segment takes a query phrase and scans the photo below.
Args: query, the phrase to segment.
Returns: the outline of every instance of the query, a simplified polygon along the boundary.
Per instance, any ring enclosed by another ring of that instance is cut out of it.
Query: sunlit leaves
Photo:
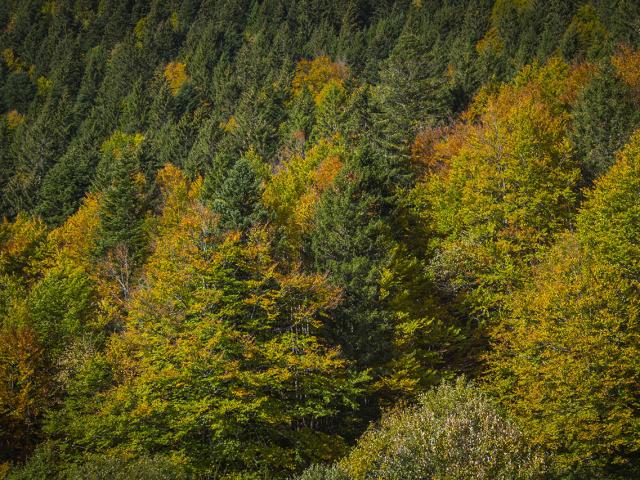
[[[282,268],[273,260],[267,230],[254,229],[244,241],[239,233],[221,234],[216,227],[216,216],[197,199],[198,183],[190,185],[176,168],[167,166],[160,175],[163,193],[163,206],[153,251],[143,268],[143,282],[127,300],[123,334],[112,338],[108,354],[117,382],[102,398],[93,415],[70,427],[80,445],[98,436],[103,440],[90,444],[95,450],[135,453],[156,450],[177,452],[196,471],[204,474],[220,467],[230,472],[269,471],[272,476],[295,469],[299,462],[332,454],[341,439],[323,428],[345,409],[353,408],[362,377],[349,373],[347,361],[321,337],[323,320],[340,300],[340,292],[327,286],[324,277]]]
[[[640,447],[637,414],[638,403],[637,386],[640,379],[639,346],[640,330],[640,301],[637,276],[638,195],[639,141],[637,135],[623,151],[611,171],[599,180],[578,217],[576,232],[568,235],[552,250],[542,265],[536,268],[533,282],[511,298],[506,323],[494,330],[495,350],[489,357],[491,388],[512,413],[520,418],[539,444],[558,453],[561,465],[568,470],[590,476],[606,471],[626,479],[638,474],[633,458]]]
[[[308,89],[313,96],[317,104],[322,103],[322,98],[326,95],[326,91],[334,86],[341,88],[349,76],[349,70],[347,66],[343,64],[331,61],[330,57],[324,56],[319,56],[311,60],[301,60],[296,67],[296,72],[292,84],[294,96],[300,95],[304,88]]]
[[[186,70],[186,64],[182,62],[172,62],[167,64],[164,70],[164,76],[170,87],[172,93],[175,97],[177,95],[183,85],[188,81],[189,77]]]
[[[301,235],[309,231],[314,214],[320,195],[330,186],[343,165],[344,147],[338,137],[332,140],[323,140],[301,155],[297,155],[287,161],[271,178],[267,184],[263,196],[265,204],[273,210],[278,223],[284,227],[292,242],[299,242]]]

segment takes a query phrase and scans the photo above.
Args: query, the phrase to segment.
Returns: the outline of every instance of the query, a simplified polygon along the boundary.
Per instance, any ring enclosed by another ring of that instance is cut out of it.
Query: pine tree
[[[392,239],[384,215],[384,199],[380,197],[384,187],[380,184],[383,165],[373,164],[377,159],[365,146],[353,152],[331,188],[324,193],[319,202],[310,234],[310,251],[316,271],[328,273],[331,281],[345,290],[346,299],[328,326],[336,342],[342,345],[347,355],[357,360],[363,366],[382,361],[389,353],[390,319],[382,307],[379,282],[382,269],[387,261]]]
[[[140,259],[146,244],[145,234],[143,228],[145,204],[143,195],[145,179],[140,170],[139,158],[144,137],[140,134],[130,135],[117,132],[102,146],[102,156],[95,185],[103,191],[99,213],[100,219],[100,237],[97,254],[110,254],[116,265],[117,275],[122,277],[122,287],[124,294],[128,293],[128,278],[135,265]]]
[[[224,230],[233,230],[246,231],[251,227],[262,221],[266,220],[265,211],[261,203],[262,190],[260,177],[255,170],[259,165],[261,161],[256,155],[251,152],[235,163],[221,187],[219,191],[213,193],[213,198],[211,202],[212,211],[220,215],[220,227]]]
[[[614,163],[614,153],[625,144],[631,133],[640,123],[640,114],[629,87],[616,76],[614,68],[610,65],[605,64],[582,91],[572,112],[573,122],[571,136],[576,148],[576,155],[580,159],[584,182],[588,184],[607,170]]]
[[[432,32],[419,32],[408,29],[402,33],[389,57],[385,62],[380,73],[380,82],[377,88],[375,98],[380,112],[376,119],[378,124],[377,128],[384,133],[385,147],[391,151],[406,155],[409,142],[419,129],[434,125],[446,118],[450,111],[450,100],[443,69],[436,57],[436,48],[428,43],[437,41]]]

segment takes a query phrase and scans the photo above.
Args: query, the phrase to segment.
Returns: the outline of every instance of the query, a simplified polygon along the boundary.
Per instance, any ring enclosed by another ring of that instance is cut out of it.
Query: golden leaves
[[[9,128],[13,130],[23,123],[24,123],[24,115],[15,110],[13,110],[7,113],[7,124]]]
[[[337,138],[333,140],[323,140],[319,142],[302,155],[295,156],[285,163],[280,171],[276,172],[267,184],[263,196],[264,203],[276,212],[277,219],[287,230],[292,240],[296,239],[310,228],[312,219],[321,194],[332,185],[343,165],[341,158],[344,154],[343,147]]]
[[[164,76],[169,85],[173,95],[176,96],[181,88],[189,79],[186,68],[186,64],[182,62],[171,62],[167,64],[164,70]]]
[[[316,104],[320,104],[331,86],[343,87],[344,83],[349,77],[350,73],[348,67],[342,63],[336,62],[332,62],[328,56],[320,56],[310,60],[301,60],[296,67],[296,72],[292,84],[293,92],[294,96],[299,95],[306,87],[313,96]]]

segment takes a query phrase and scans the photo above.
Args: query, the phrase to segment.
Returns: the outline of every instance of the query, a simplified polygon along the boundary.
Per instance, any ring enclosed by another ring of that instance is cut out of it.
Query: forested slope
[[[0,284],[0,478],[244,478],[286,478],[303,473],[303,479],[634,478],[640,475],[640,196],[640,4],[633,0],[348,0],[7,0],[0,2]]]

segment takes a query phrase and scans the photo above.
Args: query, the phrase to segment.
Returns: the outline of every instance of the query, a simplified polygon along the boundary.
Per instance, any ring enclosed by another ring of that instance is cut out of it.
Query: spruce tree
[[[576,149],[575,154],[580,161],[584,183],[589,184],[607,170],[614,162],[614,153],[625,144],[631,133],[640,123],[640,112],[629,88],[624,82],[617,78],[613,67],[607,61],[582,91],[572,112],[572,127],[570,135]]]
[[[234,164],[218,191],[212,192],[212,199],[211,204],[213,212],[220,215],[220,227],[224,230],[234,230],[245,231],[259,222],[266,220],[266,213],[261,203],[262,186],[261,177],[255,173],[256,163],[261,161],[255,154],[249,153]]]

